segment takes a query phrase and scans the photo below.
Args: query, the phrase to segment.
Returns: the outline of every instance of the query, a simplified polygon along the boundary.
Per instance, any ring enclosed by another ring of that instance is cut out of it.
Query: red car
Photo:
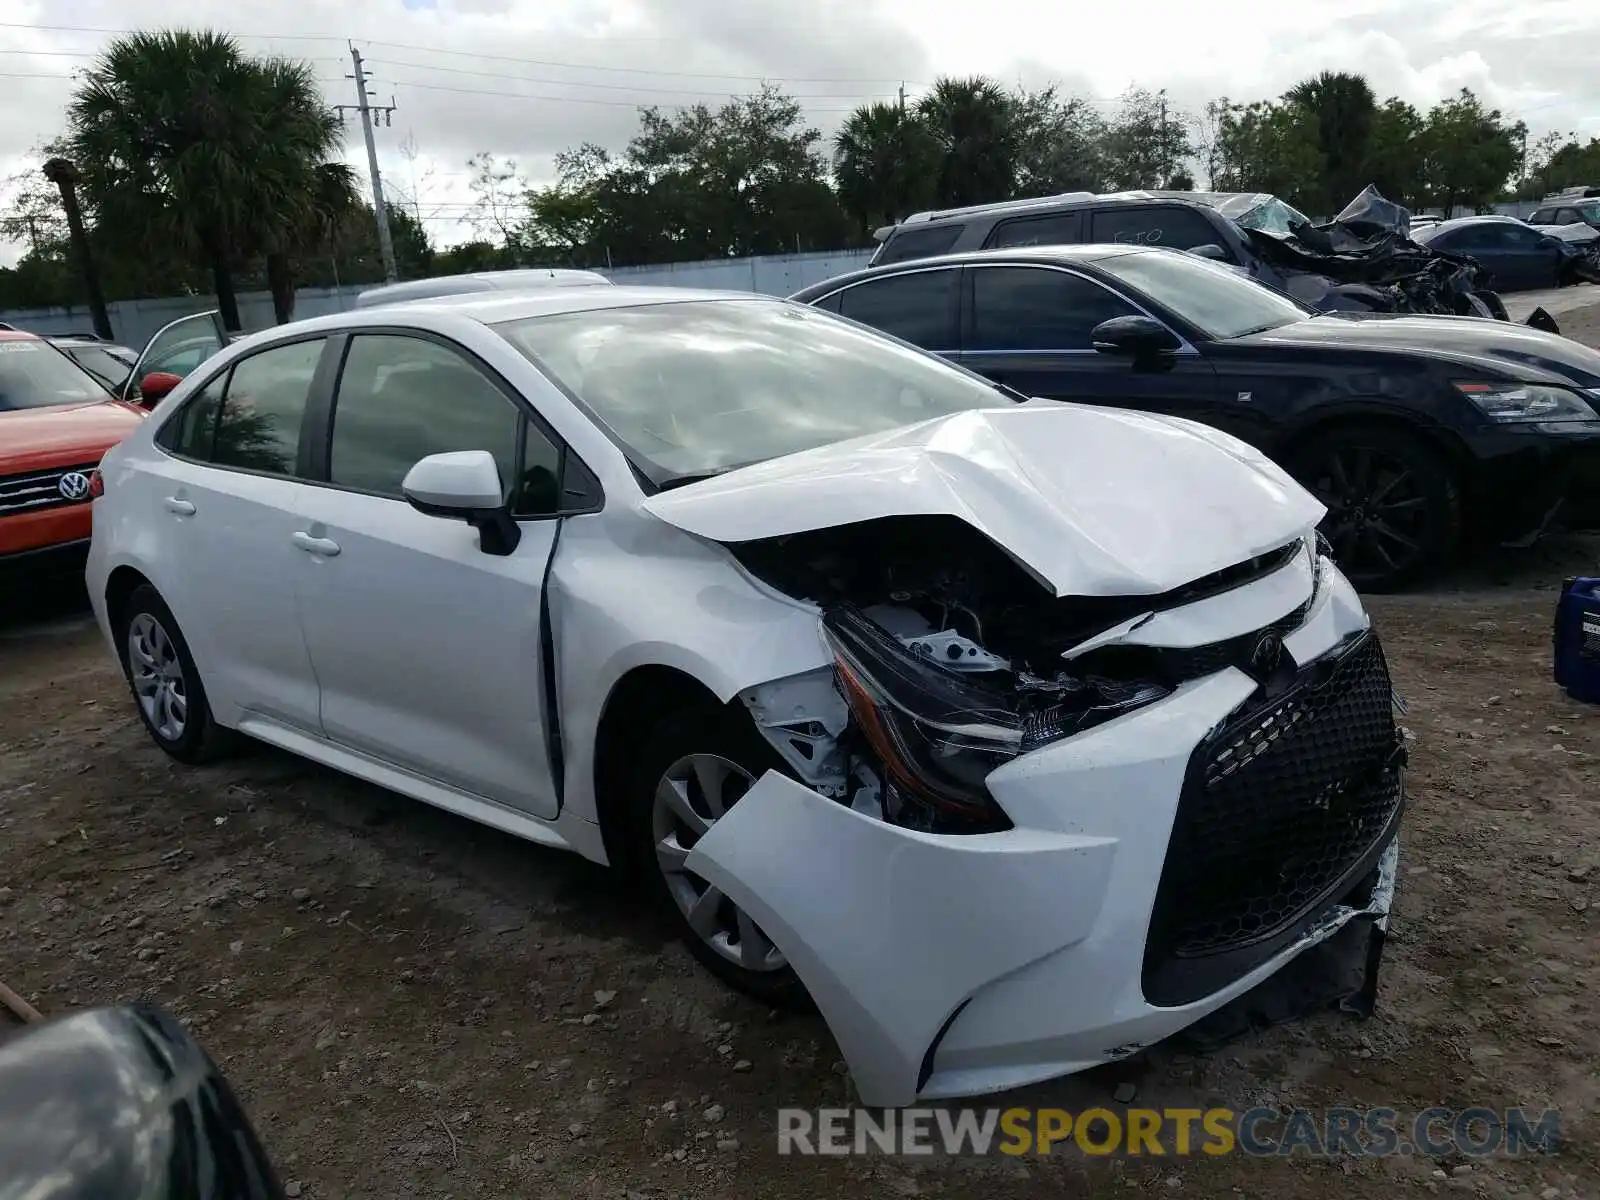
[[[101,456],[144,418],[144,408],[114,399],[107,389],[46,340],[28,333],[0,330],[0,579],[8,590],[20,575],[32,577],[81,571],[90,536],[91,499],[98,491],[98,466]]]
[[[0,325],[0,588],[11,589],[20,580],[80,574],[89,543],[91,502],[100,489],[97,467],[103,453],[118,441],[191,370],[232,340],[214,311],[172,321],[153,336],[119,385],[99,380],[47,339]]]

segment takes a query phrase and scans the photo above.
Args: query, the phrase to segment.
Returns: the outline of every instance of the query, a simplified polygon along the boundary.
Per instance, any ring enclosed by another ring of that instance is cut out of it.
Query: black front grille
[[[1376,636],[1369,631],[1340,652],[1307,665],[1281,695],[1249,704],[1198,746],[1191,758],[1152,918],[1145,962],[1145,992],[1153,1004],[1176,1004],[1199,998],[1249,971],[1295,937],[1307,920],[1344,895],[1374,865],[1398,819],[1402,799],[1400,739],[1393,719],[1391,680]]]
[[[55,468],[45,471],[0,477],[0,517],[66,505],[89,503],[91,499],[86,490],[82,495],[73,496],[62,490],[62,481],[66,476],[74,474],[82,475],[86,480],[92,477],[97,465],[92,464]]]

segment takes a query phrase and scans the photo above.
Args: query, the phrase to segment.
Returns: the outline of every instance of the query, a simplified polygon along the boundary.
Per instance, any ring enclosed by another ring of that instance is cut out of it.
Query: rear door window
[[[1076,244],[1083,241],[1084,215],[1080,210],[1035,217],[1011,219],[998,224],[985,243],[985,248],[998,248],[1046,245]]]
[[[1528,219],[1531,224],[1549,224],[1564,223],[1568,218],[1562,217],[1558,219],[1556,210],[1545,208],[1535,211]]]
[[[1137,309],[1100,284],[1080,276],[1049,268],[999,266],[972,268],[972,318],[967,350],[981,352],[1092,351],[1091,330],[1110,318],[1137,315]]]
[[[1201,213],[1185,207],[1139,206],[1141,207],[1092,212],[1092,242],[1165,247],[1180,250],[1189,250],[1209,244],[1227,249],[1223,236]]]
[[[899,229],[885,245],[875,265],[886,265],[943,254],[949,251],[965,228],[963,224],[949,224],[940,226],[919,228],[913,227]]]
[[[928,350],[951,350],[955,345],[954,317],[957,271],[953,268],[910,272],[867,281],[845,289],[840,295],[840,315],[891,334]]]

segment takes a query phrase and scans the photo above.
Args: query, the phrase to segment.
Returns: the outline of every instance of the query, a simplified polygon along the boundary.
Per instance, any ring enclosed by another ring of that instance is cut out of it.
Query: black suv
[[[1219,206],[1180,196],[1106,198],[1085,192],[918,214],[874,233],[881,243],[868,266],[877,267],[954,252],[1036,246],[1105,243],[1163,247],[1191,251],[1243,269],[1253,276],[1269,270],[1250,250],[1237,224]],[[1284,206],[1286,212],[1304,221],[1300,215]]]
[[[792,297],[931,350],[1024,396],[1110,405],[1190,418],[1234,434],[1280,461],[1330,508],[1323,530],[1351,581],[1371,590],[1397,587],[1437,569],[1463,537],[1511,542],[1538,535],[1573,496],[1584,510],[1600,467],[1600,353],[1557,335],[1499,321],[1457,317],[1323,314],[1202,258],[1167,250],[1101,245],[994,250],[870,268],[814,285]]]

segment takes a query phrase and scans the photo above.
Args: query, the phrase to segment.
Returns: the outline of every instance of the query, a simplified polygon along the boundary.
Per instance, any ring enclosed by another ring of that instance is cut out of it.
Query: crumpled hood
[[[1003,409],[971,411],[789,455],[655,495],[642,502],[644,510],[682,530],[719,542],[742,542],[894,516],[949,515],[962,519],[1006,550],[1061,596],[1157,595],[1280,546],[1312,529],[1326,512],[1320,503],[1261,453],[1228,435],[1187,420],[1040,400]]]

